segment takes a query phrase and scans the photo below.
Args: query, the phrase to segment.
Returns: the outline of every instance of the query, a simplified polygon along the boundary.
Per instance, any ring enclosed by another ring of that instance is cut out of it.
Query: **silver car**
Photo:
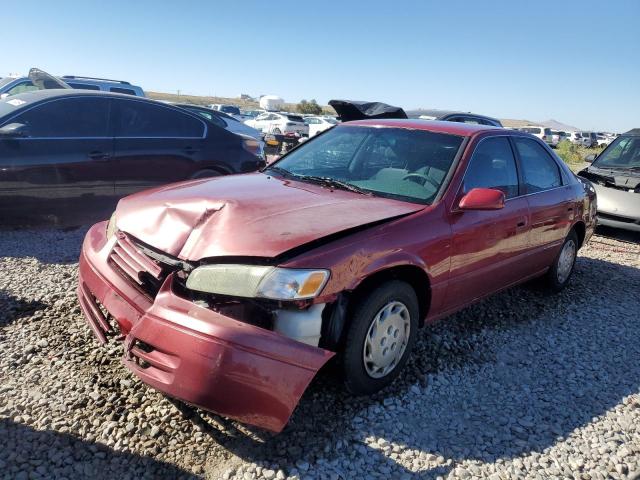
[[[604,225],[622,229],[640,232],[640,128],[630,131],[618,137],[598,156],[590,155],[585,159],[593,164],[578,173],[579,176],[588,179],[593,185],[597,194],[598,223]]]

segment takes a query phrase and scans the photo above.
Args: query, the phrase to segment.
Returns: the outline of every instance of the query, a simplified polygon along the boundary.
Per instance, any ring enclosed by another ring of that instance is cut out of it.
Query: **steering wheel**
[[[411,180],[423,186],[428,182],[437,190],[440,186],[435,180],[428,176],[424,174],[420,173],[411,173],[407,175],[401,180]],[[412,179],[423,179],[423,183],[421,183]]]

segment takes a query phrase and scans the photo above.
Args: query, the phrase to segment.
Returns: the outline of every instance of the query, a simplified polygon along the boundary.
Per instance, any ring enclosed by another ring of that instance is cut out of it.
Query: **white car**
[[[304,117],[304,122],[308,125],[309,129],[309,136],[310,138],[316,135],[321,132],[326,130],[338,124],[338,122],[335,118],[331,117],[313,116]]]
[[[266,112],[258,116],[254,119],[245,121],[245,124],[262,132],[264,134],[309,136],[309,128],[300,115],[287,113]]]
[[[546,127],[542,126],[530,125],[518,128],[518,130],[524,132],[529,133],[539,138],[545,142],[552,147],[556,147],[558,143],[559,139],[559,135],[554,136],[551,128]]]

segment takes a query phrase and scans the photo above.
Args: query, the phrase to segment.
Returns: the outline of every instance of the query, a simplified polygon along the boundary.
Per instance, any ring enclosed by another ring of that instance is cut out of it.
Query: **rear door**
[[[531,245],[535,252],[532,256],[532,260],[538,270],[545,268],[551,264],[570,229],[574,216],[574,209],[572,188],[564,182],[561,171],[556,161],[541,143],[533,139],[521,137],[514,137],[514,143],[522,176],[523,184],[531,216]]]
[[[114,149],[117,167],[116,184],[117,195],[124,196],[148,188],[190,178],[196,173],[203,155],[204,140],[207,130],[205,122],[198,117],[171,107],[144,100],[119,98],[114,100],[114,122],[115,144]]]
[[[526,197],[521,194],[516,161],[508,135],[503,135],[481,139],[475,149],[466,171],[461,191],[451,214],[452,243],[451,281],[447,293],[447,309],[460,306],[520,280],[530,272],[527,262],[523,261],[529,249],[529,234],[530,230],[529,209]],[[460,211],[456,207],[461,197],[474,188],[492,188],[502,190],[506,198],[504,209],[489,211]]]
[[[108,130],[111,100],[103,97],[79,96],[57,98],[37,105],[5,121],[4,123],[21,123],[27,127],[26,137],[0,140],[0,203],[9,202],[13,210],[22,209],[37,213],[48,213],[59,207],[88,207],[92,205],[103,206],[108,209],[115,202],[113,152],[113,141]]]

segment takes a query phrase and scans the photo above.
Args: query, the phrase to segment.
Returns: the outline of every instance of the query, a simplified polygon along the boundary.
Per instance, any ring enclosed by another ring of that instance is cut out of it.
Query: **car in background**
[[[119,198],[141,190],[182,180],[253,171],[264,166],[264,161],[259,155],[258,143],[253,139],[248,140],[217,126],[198,115],[180,108],[140,97],[103,92],[68,89],[30,91],[0,100],[0,219],[28,214],[40,215],[49,212],[63,214],[79,208],[112,207]]]
[[[309,128],[301,115],[288,113],[266,112],[253,119],[245,121],[245,124],[260,131],[264,134],[307,137],[309,134]]]
[[[47,73],[37,68],[31,68],[27,77],[9,77],[0,79],[0,99],[14,95],[31,91],[51,89],[71,89],[71,87],[59,78],[54,77]]]
[[[192,104],[174,103],[172,104],[198,114],[205,118],[209,121],[235,134],[245,137],[251,138],[259,142],[260,156],[263,156],[264,147],[264,143],[261,132],[241,122],[229,115],[220,111],[213,110],[207,107]]]
[[[336,119],[332,117],[318,116],[305,116],[303,119],[309,128],[309,136],[310,138],[316,135],[321,132],[326,130],[338,124],[339,123]]]
[[[588,148],[597,147],[598,143],[596,132],[582,131],[577,133],[578,139],[578,144]]]
[[[244,121],[248,119],[241,111],[239,107],[235,105],[227,104],[212,104],[208,106],[213,110],[221,112],[231,116],[239,121]]]
[[[561,141],[565,140],[577,145],[579,142],[578,133],[574,131],[568,131],[566,132],[560,132],[561,136],[560,142]]]
[[[259,115],[265,113],[265,111],[263,110],[241,110],[241,113],[244,119],[244,121],[253,119]]]
[[[32,74],[26,77],[10,78],[6,78],[0,79],[0,97],[4,97],[41,89],[60,88],[69,88],[127,94],[137,96],[144,97],[145,95],[141,87],[130,84],[130,82],[88,77],[73,76],[69,75],[61,77],[54,77],[44,72],[38,71],[47,76],[47,81],[43,84],[38,85],[37,81],[34,83]]]
[[[501,122],[497,119],[483,115],[476,114],[468,112],[452,111],[448,110],[426,109],[421,109],[417,110],[408,110],[406,113],[408,118],[416,118],[428,120],[433,120],[457,122],[491,126],[502,127]]]
[[[88,231],[79,260],[78,298],[83,313],[98,342],[123,341],[125,366],[145,383],[176,399],[273,431],[281,431],[316,373],[330,360],[339,355],[337,368],[349,393],[369,396],[389,385],[402,372],[422,327],[496,292],[536,277],[543,277],[551,291],[561,291],[570,281],[578,251],[592,235],[595,224],[595,196],[542,141],[524,133],[482,125],[402,119],[349,120],[300,145],[261,172],[178,184],[122,199],[110,221],[98,223]]]
[[[640,127],[619,136],[599,155],[592,154],[586,157],[590,165],[577,174],[590,181],[597,192],[597,201],[598,223],[607,226],[640,232]]]
[[[542,126],[534,125],[527,125],[522,127],[517,128],[517,130],[533,135],[540,139],[552,147],[556,147],[559,140],[559,135],[554,138],[553,133],[551,128]]]
[[[609,145],[615,138],[614,136],[611,136],[604,133],[596,133],[596,138],[597,146],[600,147],[605,147]]]
[[[131,95],[141,97],[145,97],[146,96],[143,90],[140,86],[134,85],[127,81],[101,78],[70,75],[65,75],[60,78],[70,86],[75,89],[110,92]]]

